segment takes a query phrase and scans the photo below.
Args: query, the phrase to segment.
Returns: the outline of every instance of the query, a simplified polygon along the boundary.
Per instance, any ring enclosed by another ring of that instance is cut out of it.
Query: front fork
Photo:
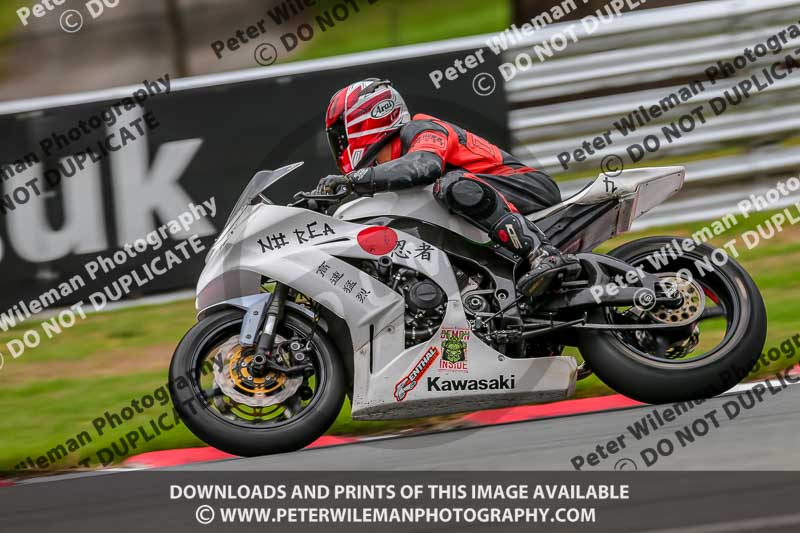
[[[286,285],[276,282],[272,298],[265,303],[263,327],[257,342],[253,359],[252,371],[256,377],[263,377],[269,371],[270,363],[268,355],[272,350],[276,334],[278,324],[283,320],[284,311],[289,289]]]
[[[246,314],[239,343],[243,346],[252,346],[253,342],[247,343],[247,339],[257,336],[252,363],[250,370],[254,377],[264,377],[272,371],[278,372],[288,376],[301,375],[308,377],[314,373],[314,367],[307,358],[297,358],[297,362],[276,360],[274,349],[274,345],[278,327],[284,319],[284,314],[290,288],[284,284],[276,282],[273,292],[260,304],[250,308]]]

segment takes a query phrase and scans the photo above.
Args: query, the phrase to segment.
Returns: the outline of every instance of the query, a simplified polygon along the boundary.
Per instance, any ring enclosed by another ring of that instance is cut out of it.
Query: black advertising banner
[[[330,96],[341,87],[368,76],[392,79],[414,113],[427,113],[459,124],[507,148],[509,144],[506,97],[500,84],[487,96],[474,91],[475,75],[470,73],[436,88],[429,77],[433,70],[443,70],[472,51],[463,51],[311,72],[282,67],[287,75],[250,79],[222,76],[176,81],[167,73],[155,73],[142,83],[103,100],[0,116],[0,171],[3,183],[0,204],[0,306],[19,317],[78,301],[103,288],[109,301],[143,294],[192,288],[202,267],[205,254],[245,184],[255,172],[305,160],[304,165],[273,199],[286,203],[295,191],[311,189],[320,178],[335,171],[324,133],[324,115]],[[487,51],[484,71],[496,71],[499,57]],[[194,235],[198,237],[179,248],[174,245]]]

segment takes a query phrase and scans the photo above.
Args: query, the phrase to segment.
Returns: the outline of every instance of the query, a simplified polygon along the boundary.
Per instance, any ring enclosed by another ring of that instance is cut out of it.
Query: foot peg
[[[564,255],[554,247],[547,245],[532,253],[530,258],[531,268],[517,283],[517,291],[531,298],[536,298],[540,296],[548,289],[557,278],[568,279],[573,279],[581,273],[581,266],[579,260],[573,255]]]

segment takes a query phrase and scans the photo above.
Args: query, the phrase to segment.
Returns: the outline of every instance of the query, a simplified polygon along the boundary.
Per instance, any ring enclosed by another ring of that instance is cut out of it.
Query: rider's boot
[[[520,278],[517,284],[517,290],[529,297],[536,298],[545,292],[559,275],[572,277],[580,273],[580,261],[573,255],[563,254],[548,242],[547,237],[531,222],[519,213],[508,213],[501,218],[490,231],[490,235],[494,241],[518,255],[525,256],[529,264],[529,272]]]

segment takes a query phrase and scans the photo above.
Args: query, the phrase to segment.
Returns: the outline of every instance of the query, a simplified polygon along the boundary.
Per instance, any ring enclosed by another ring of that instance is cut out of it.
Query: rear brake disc
[[[661,277],[661,283],[668,283],[682,296],[683,302],[680,307],[673,309],[663,306],[656,306],[648,312],[648,316],[655,322],[665,324],[690,323],[700,318],[705,308],[705,299],[702,287],[694,281],[689,280],[676,276],[671,276]]]

